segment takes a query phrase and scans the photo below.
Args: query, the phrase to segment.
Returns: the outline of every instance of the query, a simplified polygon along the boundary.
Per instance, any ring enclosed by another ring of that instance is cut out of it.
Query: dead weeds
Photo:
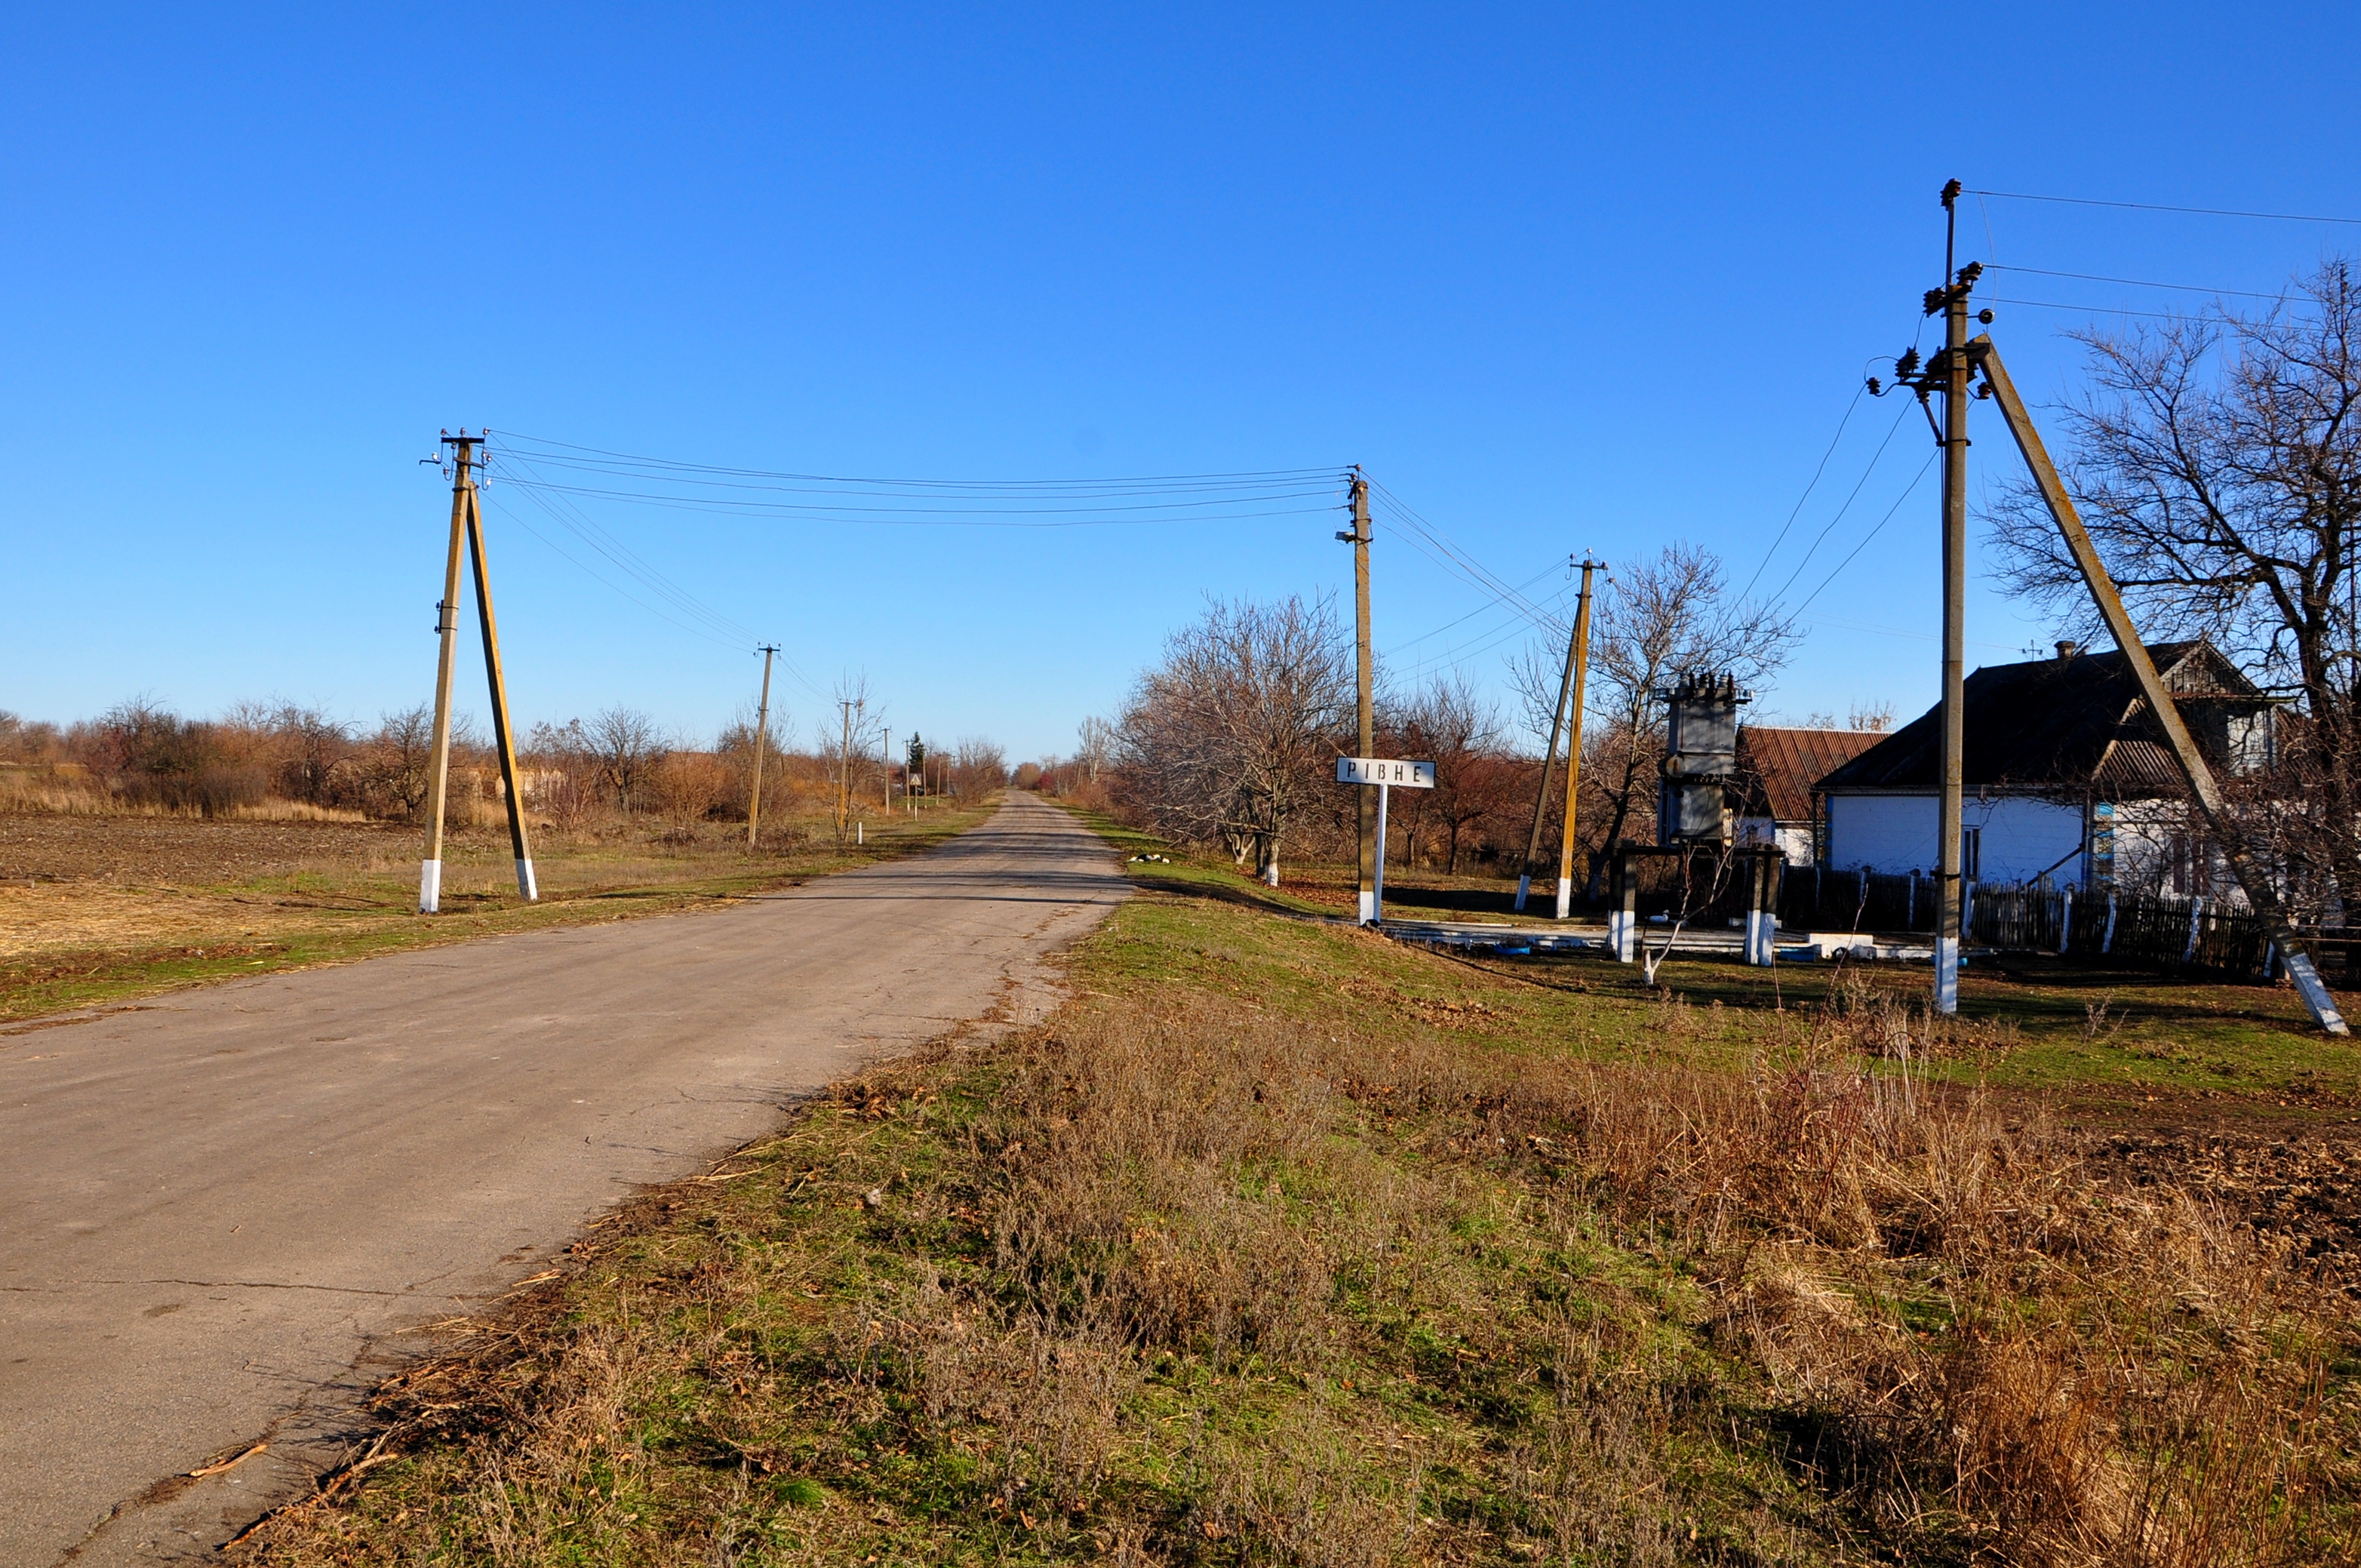
[[[244,1549],[267,1563],[1772,1563],[1869,1561],[2193,1564],[2356,1561],[2352,1319],[2285,1246],[2166,1182],[2135,1192],[1975,1091],[1935,1087],[1911,1065],[1942,1049],[1988,1047],[1872,1001],[1771,1021],[1745,1071],[1503,1049],[1398,1020],[1370,1030],[1343,986],[1288,1016],[1180,980],[1087,997],[1008,1045],[890,1066],[848,1084],[712,1179],[668,1189],[583,1247],[544,1303],[387,1388],[388,1458],[363,1482],[268,1523]],[[1400,963],[1400,954],[1299,929],[1328,964]]]

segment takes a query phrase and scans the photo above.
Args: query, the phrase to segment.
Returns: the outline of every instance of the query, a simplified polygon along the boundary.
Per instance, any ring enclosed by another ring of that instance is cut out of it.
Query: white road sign
[[[1435,766],[1434,762],[1351,757],[1338,757],[1336,774],[1337,782],[1356,784],[1380,784],[1400,787],[1435,788]]]

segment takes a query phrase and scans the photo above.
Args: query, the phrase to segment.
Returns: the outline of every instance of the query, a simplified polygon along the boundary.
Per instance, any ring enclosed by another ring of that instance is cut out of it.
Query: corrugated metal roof
[[[1883,732],[1752,726],[1741,727],[1738,738],[1738,771],[1745,800],[1743,816],[1769,817],[1779,822],[1807,822],[1813,819],[1812,792],[1817,780],[1884,740]]]
[[[2138,694],[2136,679],[2120,651],[1984,667],[1968,676],[1964,684],[1962,776],[1967,789],[2096,790],[2128,798],[2179,793],[2179,770]],[[1824,790],[1935,790],[1939,784],[1939,706],[1818,780]],[[2268,699],[2211,645],[2201,641],[2149,644],[2149,653],[2175,696],[2227,697],[2259,704]]]

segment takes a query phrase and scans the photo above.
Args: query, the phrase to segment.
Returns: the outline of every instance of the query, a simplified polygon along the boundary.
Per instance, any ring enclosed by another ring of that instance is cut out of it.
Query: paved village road
[[[1103,919],[1127,886],[1105,844],[1056,808],[1019,795],[985,824],[935,851],[710,912],[503,938],[159,998],[151,1008],[0,1034],[0,1564],[88,1563],[196,1558],[336,1459],[353,1434],[353,1398],[391,1365],[394,1332],[467,1310],[541,1269],[598,1211],[776,1126],[783,1104],[857,1066],[1007,1007],[1038,1008],[1049,989],[1042,957]],[[270,1446],[229,1470],[195,1481],[187,1473],[267,1438]]]

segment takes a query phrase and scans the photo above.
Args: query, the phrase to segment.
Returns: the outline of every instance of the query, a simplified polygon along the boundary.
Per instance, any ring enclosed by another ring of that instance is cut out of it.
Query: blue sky
[[[1940,265],[1939,186],[2359,216],[2353,65],[2361,12],[2296,5],[2232,24],[2219,7],[1222,8],[482,8],[375,19],[334,7],[26,11],[2,60],[0,404],[12,591],[0,631],[0,707],[66,720],[144,691],[193,712],[280,696],[364,718],[429,696],[447,491],[418,457],[460,424],[723,466],[847,475],[1032,479],[1361,465],[1510,582],[1585,547],[1620,560],[1678,538],[1714,548],[1745,581],[1802,494],[1871,359],[1907,345]],[[704,607],[786,648],[785,705],[807,733],[840,674],[863,671],[895,729],[996,735],[1017,755],[1060,749],[1206,597],[1349,590],[1349,558],[1324,513],[1209,525],[1019,532],[819,526],[614,506],[596,521]],[[521,527],[495,488],[489,536],[514,707],[525,723],[627,703],[708,736],[753,693],[755,659],[652,616]],[[2272,289],[2361,230],[1996,201],[1963,207],[1963,259],[2212,287]],[[1933,476],[1810,607],[1811,636],[1764,713],[1931,701],[1937,676]],[[1759,587],[1801,601],[1888,511],[1929,453],[1914,410],[1864,401]],[[1440,651],[1490,685],[1517,639],[1498,613],[1412,644],[1484,598],[1380,531],[1376,636],[1401,674]],[[1999,305],[1998,336],[2030,397],[2071,389],[2081,312]],[[2147,310],[2203,296],[2018,274],[1987,281],[1997,296]],[[1971,601],[1971,665],[2044,641],[2047,629],[1981,581]],[[1898,416],[1909,414],[1849,512],[1828,523]],[[2014,461],[1987,408],[1979,472]],[[1936,64],[1956,49],[1956,126]]]

